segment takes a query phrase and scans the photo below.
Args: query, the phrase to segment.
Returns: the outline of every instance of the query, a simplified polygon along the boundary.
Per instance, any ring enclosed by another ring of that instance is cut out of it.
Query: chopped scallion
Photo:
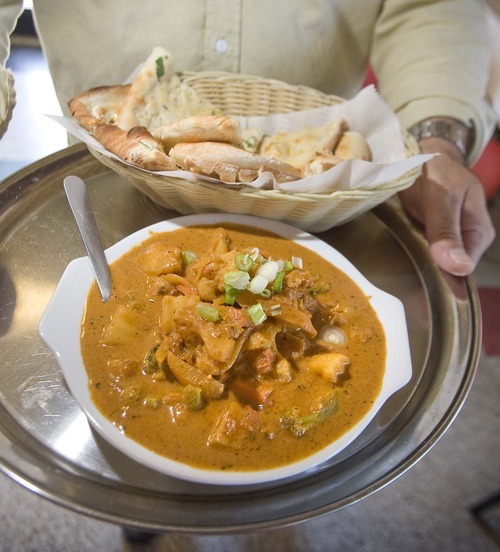
[[[237,290],[244,290],[248,285],[250,281],[250,277],[248,273],[244,271],[233,271],[225,274],[224,277],[224,282],[230,286]]]
[[[301,258],[299,257],[292,256],[292,264],[294,268],[301,269],[303,268],[303,263]]]
[[[207,321],[214,322],[219,319],[219,313],[217,308],[212,305],[205,303],[200,302],[196,306],[196,311],[200,317]]]
[[[291,261],[285,261],[284,268],[285,272],[289,272],[293,270],[294,267]]]
[[[181,259],[184,265],[188,265],[195,261],[197,258],[197,256],[195,252],[188,250],[183,250],[181,253]]]
[[[267,318],[267,317],[261,304],[257,303],[258,304],[253,305],[247,309],[247,311],[254,324],[259,325],[264,322]]]
[[[274,278],[273,287],[273,291],[276,292],[281,292],[282,290],[284,280],[285,272],[283,271],[279,271],[281,272],[278,272],[275,279]]]
[[[139,143],[142,145],[147,149],[151,151],[153,149],[151,145],[147,143],[142,140],[139,140]]]
[[[248,272],[252,266],[253,264],[253,260],[249,254],[245,254],[241,253],[243,254],[238,254],[235,258],[234,262],[236,267],[238,270]]]
[[[268,280],[263,276],[258,274],[252,278],[247,288],[251,293],[257,294],[261,293],[267,286],[268,284]]]
[[[159,79],[166,74],[165,73],[164,61],[162,57],[160,57],[156,59],[156,75],[158,79]]]
[[[237,290],[236,290],[232,287],[226,284],[224,286],[225,292],[224,303],[228,305],[234,305],[237,293]]]
[[[275,278],[278,272],[278,263],[275,261],[269,261],[264,264],[260,266],[256,273],[256,274],[264,277],[268,282],[272,282]]]

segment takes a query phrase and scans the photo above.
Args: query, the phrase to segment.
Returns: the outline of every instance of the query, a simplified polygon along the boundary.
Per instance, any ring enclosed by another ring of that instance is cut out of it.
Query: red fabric
[[[489,356],[500,356],[500,288],[486,287],[488,288],[479,288],[478,291],[481,303],[483,330],[483,336],[482,343],[485,353]]]
[[[472,169],[483,185],[487,198],[490,199],[500,190],[500,141],[493,138],[489,143],[482,155]]]

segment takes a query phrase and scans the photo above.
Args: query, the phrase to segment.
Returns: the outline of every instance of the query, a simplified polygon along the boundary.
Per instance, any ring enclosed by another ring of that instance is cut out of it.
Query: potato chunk
[[[306,369],[319,375],[329,382],[335,383],[340,375],[342,375],[350,363],[350,360],[345,354],[330,352],[315,355],[311,357],[306,357],[297,361],[298,367],[303,370]]]
[[[180,311],[190,308],[194,308],[196,304],[200,301],[200,297],[195,295],[183,296],[185,295],[177,296],[170,296],[168,295],[163,297],[162,302],[162,307],[160,317],[160,329],[167,333],[173,332],[175,328],[176,318]]]
[[[103,337],[103,343],[107,345],[119,345],[136,338],[138,335],[143,334],[148,331],[149,324],[145,316],[135,311],[133,311],[123,305],[119,305],[113,315],[109,324],[105,330]]]
[[[140,257],[138,262],[141,270],[151,276],[158,276],[175,272],[180,272],[182,269],[181,248],[171,246],[163,242],[154,242],[148,246],[143,255]]]

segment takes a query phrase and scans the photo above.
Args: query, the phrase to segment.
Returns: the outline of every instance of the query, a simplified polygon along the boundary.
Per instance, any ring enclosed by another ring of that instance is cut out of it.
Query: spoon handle
[[[97,284],[104,302],[108,300],[111,293],[112,286],[110,273],[94,215],[85,183],[82,179],[76,176],[67,176],[64,180],[64,187],[69,204],[73,214],[84,245],[93,267],[95,273]]]

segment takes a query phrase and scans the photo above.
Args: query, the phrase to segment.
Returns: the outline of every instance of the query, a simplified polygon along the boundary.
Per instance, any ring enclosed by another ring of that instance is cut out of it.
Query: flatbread
[[[226,115],[201,96],[176,73],[172,56],[165,49],[157,47],[152,52],[130,84],[93,88],[72,98],[67,104],[75,120],[92,134],[103,146],[126,162],[151,171],[171,171],[179,168],[219,179],[224,182],[252,182],[263,172],[271,172],[277,182],[287,182],[323,173],[346,159],[358,158],[371,161],[371,150],[362,134],[351,131],[343,118],[337,118],[321,126],[267,135],[260,129],[241,129],[237,118]]]
[[[198,95],[194,89],[181,81],[180,77],[175,73],[173,58],[169,52],[162,48],[156,47],[152,52],[133,81],[129,91],[118,114],[117,125],[124,130],[140,125],[145,127],[152,132],[158,128],[195,115],[211,115],[221,113],[215,106]]]
[[[303,169],[303,176],[306,177],[319,175],[341,163],[343,160],[334,154],[322,153],[317,153],[306,165]]]
[[[265,134],[263,130],[259,128],[250,128],[248,129],[243,129],[241,132],[242,144],[245,149],[253,153],[257,153],[258,152]]]
[[[364,136],[358,132],[349,130],[349,131],[344,132],[337,145],[334,151],[335,156],[342,160],[353,159],[359,159],[367,161],[372,161],[372,154],[369,146]]]
[[[115,124],[118,118],[118,114],[130,89],[130,85],[117,85],[113,86],[105,86],[93,88],[77,95],[68,101],[68,105],[70,112],[75,120],[84,128],[90,132],[93,133],[96,126],[100,124]]]
[[[200,174],[217,178],[224,182],[249,182],[256,179],[261,172],[271,172],[277,182],[288,182],[301,178],[301,172],[290,165],[279,160],[255,154],[229,144],[212,142],[202,142],[200,143],[179,143],[169,150],[169,154],[181,168]]]
[[[287,131],[264,137],[262,144],[259,150],[261,154],[281,160],[297,168],[302,170],[315,158],[317,154],[332,154],[343,133],[348,129],[347,122],[343,119],[335,119],[324,125],[317,127],[306,128],[294,131]]]
[[[242,142],[241,129],[238,121],[231,117],[223,115],[199,115],[180,120],[174,123],[160,127],[151,133],[161,141],[166,151],[173,147],[176,143],[185,142],[195,143],[198,142],[222,142],[240,146]]]
[[[165,154],[162,144],[155,138],[151,134],[146,128],[139,126],[134,127],[127,132],[114,125],[96,125],[94,132],[95,138],[107,149],[125,161],[151,171],[163,171],[176,170],[177,166],[172,158]]]

